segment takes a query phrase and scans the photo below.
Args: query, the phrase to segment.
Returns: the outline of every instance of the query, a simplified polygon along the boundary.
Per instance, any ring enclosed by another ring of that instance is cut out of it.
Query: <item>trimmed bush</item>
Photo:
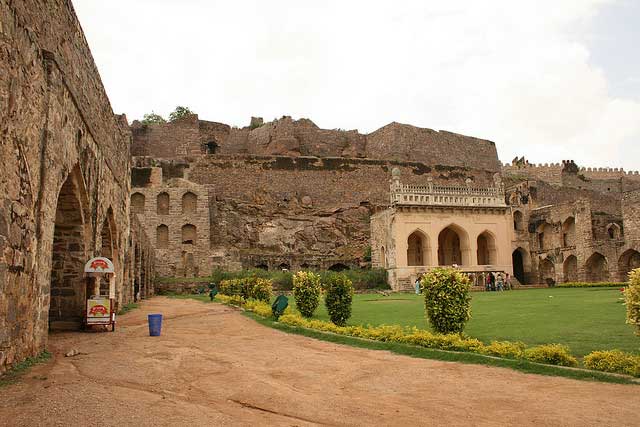
[[[458,270],[451,268],[435,268],[423,276],[421,283],[425,298],[426,314],[434,331],[445,334],[452,333],[459,333],[463,331],[466,323],[470,318],[470,305],[471,297],[469,293],[471,285],[469,278]]]
[[[629,285],[624,292],[625,296],[626,314],[626,321],[627,323],[635,326],[637,335],[640,335],[640,268],[629,273]]]
[[[293,293],[297,308],[303,316],[308,318],[312,316],[319,304],[320,295],[322,290],[320,283],[320,276],[315,273],[307,271],[298,271],[293,277]]]
[[[346,324],[347,319],[351,317],[351,311],[353,295],[353,288],[352,281],[344,274],[338,273],[336,274],[328,275],[324,287],[326,292],[325,303],[329,316],[332,322],[337,325],[342,326]]]
[[[569,367],[577,366],[577,359],[571,355],[568,347],[560,344],[546,344],[526,349],[524,352],[524,358],[530,361],[540,363],[564,366],[571,366]]]
[[[559,283],[555,285],[555,287],[566,288],[587,288],[610,287],[619,287],[617,288],[623,287],[628,284],[624,282],[592,282],[594,283],[586,282],[569,282],[567,283]]]
[[[639,377],[640,375],[640,356],[627,353],[617,350],[612,350],[608,351],[595,351],[584,357],[584,364],[587,368],[600,371],[623,374]]]
[[[267,302],[271,299],[272,293],[272,284],[270,280],[256,277],[248,277],[246,278],[225,280],[221,281],[218,287],[220,293],[229,296],[239,296],[245,300],[254,299]]]
[[[520,342],[498,341],[492,341],[490,345],[485,346],[483,353],[488,355],[506,358],[518,359],[523,357],[526,346],[524,343]]]

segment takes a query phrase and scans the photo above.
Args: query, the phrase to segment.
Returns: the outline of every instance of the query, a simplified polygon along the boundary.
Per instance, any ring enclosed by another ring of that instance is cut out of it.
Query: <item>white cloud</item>
[[[75,5],[115,110],[126,113],[131,121],[152,110],[166,114],[179,104],[191,106],[204,119],[244,126],[252,114],[269,120],[284,114],[310,118],[323,128],[357,128],[366,133],[395,120],[420,126],[455,131],[496,141],[503,162],[521,154],[536,162],[556,162],[569,157],[584,165],[640,168],[634,143],[640,143],[640,102],[611,97],[605,75],[590,62],[588,44],[590,23],[606,1],[594,0],[554,1],[403,1],[320,1],[172,1],[74,0]]]

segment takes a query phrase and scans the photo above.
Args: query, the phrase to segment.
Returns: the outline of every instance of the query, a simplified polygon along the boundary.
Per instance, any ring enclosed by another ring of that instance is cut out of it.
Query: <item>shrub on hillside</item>
[[[466,323],[470,318],[470,305],[471,297],[469,293],[471,285],[469,278],[458,270],[451,268],[435,268],[423,276],[421,283],[424,292],[426,313],[434,331],[445,334],[462,332]]]
[[[640,376],[640,356],[627,353],[617,350],[610,350],[608,351],[595,351],[585,356],[584,361],[585,367],[591,369],[600,371],[631,375],[636,377]]]
[[[571,355],[568,347],[560,344],[544,344],[524,350],[524,358],[530,361],[540,363],[564,366],[577,366],[577,359]]]
[[[636,330],[636,334],[640,335],[640,268],[639,268],[632,271],[629,275],[629,285],[625,291],[626,319],[627,323],[635,326]]]
[[[307,271],[298,271],[293,277],[293,293],[297,308],[304,317],[311,317],[318,306],[321,292],[320,277],[318,274]]]
[[[333,323],[340,326],[344,326],[347,320],[351,315],[351,310],[353,295],[353,286],[351,280],[345,274],[339,273],[328,275],[324,286],[326,293],[325,300],[325,304],[330,318]]]

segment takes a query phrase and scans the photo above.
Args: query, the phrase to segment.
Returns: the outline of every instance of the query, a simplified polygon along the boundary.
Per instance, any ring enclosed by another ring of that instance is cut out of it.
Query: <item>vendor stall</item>
[[[115,331],[116,306],[115,293],[115,272],[113,262],[107,258],[103,257],[96,257],[89,260],[85,265],[84,270],[87,282],[87,298],[84,316],[84,328],[91,328],[97,325],[111,326],[111,332]],[[101,286],[103,283],[108,286]]]

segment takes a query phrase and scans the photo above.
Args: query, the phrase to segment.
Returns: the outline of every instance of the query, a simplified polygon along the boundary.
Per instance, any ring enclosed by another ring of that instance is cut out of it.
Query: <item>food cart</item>
[[[103,257],[96,257],[89,260],[85,265],[84,270],[87,282],[87,288],[86,292],[87,298],[83,325],[85,329],[98,325],[111,326],[111,332],[115,331],[116,306],[115,295],[115,272],[113,262],[107,258]],[[108,284],[108,291],[101,292],[101,284],[104,279]]]

